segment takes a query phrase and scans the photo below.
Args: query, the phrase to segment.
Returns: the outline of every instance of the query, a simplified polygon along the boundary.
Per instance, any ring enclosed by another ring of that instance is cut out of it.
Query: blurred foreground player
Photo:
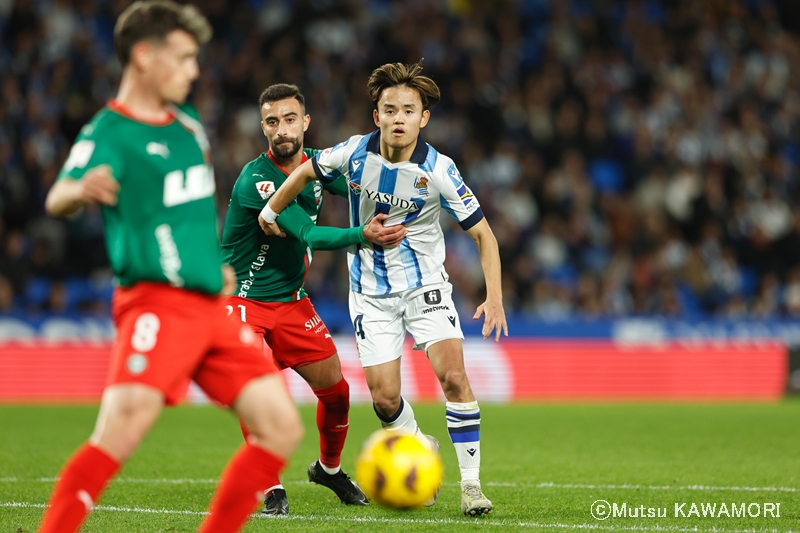
[[[407,233],[402,225],[386,228],[381,225],[386,216],[375,217],[365,224],[352,228],[322,227],[315,225],[324,201],[323,190],[347,197],[347,184],[343,178],[324,184],[317,181],[308,185],[278,219],[279,225],[289,237],[266,236],[258,224],[258,216],[270,197],[282,184],[290,172],[316,154],[317,150],[303,148],[304,133],[310,124],[310,116],[305,113],[305,100],[296,85],[276,84],[264,90],[259,99],[262,130],[268,141],[269,150],[244,166],[233,188],[223,231],[222,261],[235,269],[236,289],[228,301],[228,311],[251,326],[256,333],[266,341],[278,366],[295,370],[309,385],[318,399],[316,422],[320,435],[320,456],[308,469],[309,480],[330,488],[344,504],[368,505],[367,497],[340,468],[340,461],[349,425],[349,386],[342,374],[336,347],[326,326],[315,310],[304,289],[305,278],[316,250],[333,250],[370,241],[382,245],[396,245]],[[264,514],[287,515],[289,510],[287,492],[276,474],[267,490]]]
[[[314,180],[329,182],[343,176],[348,180],[351,227],[376,214],[388,214],[386,226],[404,224],[409,234],[394,248],[361,243],[348,249],[350,280],[350,311],[360,358],[377,415],[385,429],[419,431],[411,405],[402,398],[400,361],[406,331],[414,337],[415,348],[425,350],[447,401],[445,415],[449,436],[455,448],[461,473],[461,511],[469,517],[490,513],[494,504],[483,494],[480,483],[480,409],[471,388],[464,365],[461,328],[444,265],[445,243],[439,219],[442,210],[451,215],[476,243],[486,283],[487,300],[476,309],[473,319],[486,315],[482,332],[486,339],[496,330],[495,340],[508,331],[502,301],[500,260],[497,242],[476,199],[451,159],[426,143],[420,133],[430,119],[430,108],[440,100],[440,90],[433,80],[420,74],[423,66],[394,63],[375,68],[367,85],[374,107],[373,118],[378,130],[366,135],[358,135],[323,151],[295,169],[265,206],[259,222],[266,231],[279,232],[274,220],[300,191]]]
[[[273,363],[262,357],[261,343],[248,326],[228,317],[220,294],[233,286],[231,269],[221,268],[216,228],[215,185],[207,138],[193,108],[182,105],[198,72],[198,46],[211,38],[210,23],[194,8],[163,0],[135,2],[120,15],[114,31],[115,49],[124,70],[118,95],[84,127],[45,203],[48,214],[66,217],[86,204],[101,204],[110,263],[120,285],[114,295],[112,312],[117,330],[110,373],[93,434],[63,467],[39,529],[44,533],[71,533],[77,531],[107,484],[140,443],[165,406],[181,400],[192,378],[214,400],[233,409],[252,431],[249,439],[230,460],[199,532],[216,533],[239,532],[273,477],[278,475],[303,435],[299,415]]]

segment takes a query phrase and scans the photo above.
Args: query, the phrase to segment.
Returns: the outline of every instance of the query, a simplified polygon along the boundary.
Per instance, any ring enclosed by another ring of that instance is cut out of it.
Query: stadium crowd
[[[203,70],[192,97],[212,138],[221,214],[241,167],[267,147],[259,127],[258,94],[271,83],[296,83],[305,92],[311,123],[305,146],[323,148],[374,128],[365,82],[374,67],[388,61],[414,62],[424,57],[425,72],[442,87],[443,97],[424,133],[426,141],[453,158],[479,199],[501,246],[506,309],[525,316],[553,319],[574,316],[776,317],[800,315],[800,186],[798,141],[800,109],[800,39],[796,33],[800,10],[792,2],[772,0],[494,0],[297,0],[243,1],[203,0],[194,2],[211,18],[216,36],[202,53]],[[120,71],[112,50],[113,20],[129,2],[122,0],[0,0],[0,311],[106,312],[111,287],[97,208],[67,222],[45,218],[42,201],[81,126],[111,97]],[[442,220],[448,232],[448,267],[460,304],[471,309],[482,301],[482,276],[475,246],[454,221]],[[346,302],[348,282],[342,253],[317,253],[306,284],[315,302]],[[345,203],[331,198],[319,223],[346,226]]]

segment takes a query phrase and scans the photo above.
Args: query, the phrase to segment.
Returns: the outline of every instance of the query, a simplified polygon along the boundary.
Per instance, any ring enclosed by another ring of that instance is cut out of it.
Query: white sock
[[[456,450],[462,481],[478,481],[480,468],[480,411],[477,400],[472,402],[446,402],[446,417],[448,432]]]
[[[419,429],[415,419],[414,412],[410,404],[401,397],[400,402],[400,406],[396,412],[391,417],[385,418],[375,409],[376,414],[380,420],[383,428],[389,431],[404,429],[416,433]]]
[[[320,466],[327,474],[332,475],[333,475],[337,473],[341,470],[340,466],[338,466],[333,468],[329,468],[324,465],[321,461],[322,460],[318,460],[318,462]]]

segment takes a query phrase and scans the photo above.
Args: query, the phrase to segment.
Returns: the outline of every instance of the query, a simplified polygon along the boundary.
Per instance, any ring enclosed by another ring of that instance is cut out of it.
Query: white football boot
[[[493,508],[493,504],[482,492],[479,481],[468,481],[466,482],[461,482],[461,509],[464,515],[477,517],[481,515],[490,513]]]

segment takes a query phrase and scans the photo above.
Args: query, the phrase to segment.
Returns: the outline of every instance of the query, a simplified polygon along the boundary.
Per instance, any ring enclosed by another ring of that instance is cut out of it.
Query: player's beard
[[[276,140],[270,147],[274,155],[285,160],[292,157],[302,148],[302,138],[291,138],[283,137]],[[279,144],[287,142],[287,141],[291,143],[289,146],[281,145]]]

